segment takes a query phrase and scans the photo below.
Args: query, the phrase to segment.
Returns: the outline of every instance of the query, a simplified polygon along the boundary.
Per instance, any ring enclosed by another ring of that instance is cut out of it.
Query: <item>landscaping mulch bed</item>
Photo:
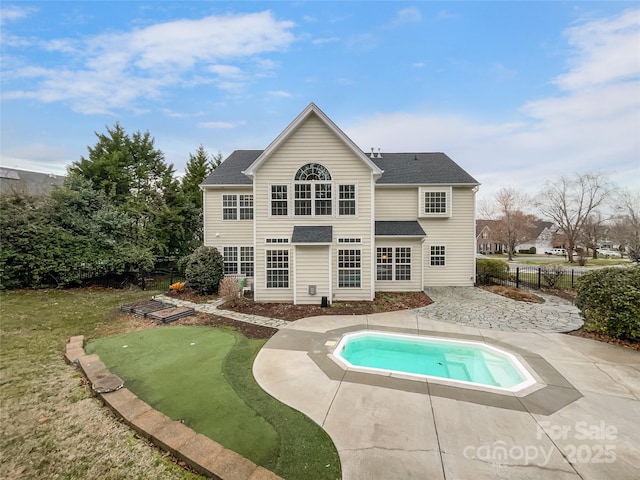
[[[622,347],[640,351],[640,342],[633,342],[625,340],[618,339],[599,332],[589,331],[583,327],[579,329],[571,332],[566,332],[566,334],[599,341]]]
[[[238,312],[291,321],[314,316],[329,315],[363,315],[418,308],[426,306],[434,302],[423,292],[391,293],[378,292],[374,301],[334,302],[330,307],[324,308],[319,305],[295,305],[286,303],[257,303],[247,299],[241,300],[235,305],[223,304],[220,308]]]
[[[532,303],[544,303],[544,299],[539,296],[526,291],[521,290],[516,288],[496,285],[490,286],[480,286],[480,288],[486,291],[506,297],[518,301],[522,301]]]

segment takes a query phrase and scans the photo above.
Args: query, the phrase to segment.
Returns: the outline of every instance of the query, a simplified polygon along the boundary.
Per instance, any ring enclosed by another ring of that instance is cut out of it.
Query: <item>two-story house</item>
[[[323,296],[332,301],[373,300],[376,291],[419,291],[428,286],[469,286],[474,284],[475,198],[478,182],[443,153],[365,153],[312,102],[265,150],[236,150],[202,183],[204,206],[204,244],[218,248],[225,258],[225,274],[245,275],[252,285],[255,301],[319,305]]]

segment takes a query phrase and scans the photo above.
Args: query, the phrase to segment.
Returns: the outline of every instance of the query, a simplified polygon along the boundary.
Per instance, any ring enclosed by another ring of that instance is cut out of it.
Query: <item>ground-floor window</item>
[[[343,288],[361,288],[361,249],[340,249],[338,252],[338,287]]]
[[[266,250],[266,288],[289,288],[289,250]]]
[[[223,247],[224,269],[224,275],[244,275],[248,277],[254,277],[254,249],[252,246],[238,247]]]
[[[445,266],[445,245],[432,245],[430,248],[430,266]]]
[[[406,281],[411,280],[411,247],[379,247],[377,250],[377,280],[382,281],[386,280],[391,281],[395,280],[397,281],[402,280]]]

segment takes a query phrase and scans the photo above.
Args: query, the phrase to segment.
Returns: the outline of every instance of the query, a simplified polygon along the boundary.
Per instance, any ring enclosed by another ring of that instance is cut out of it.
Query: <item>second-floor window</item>
[[[253,195],[227,194],[222,194],[223,220],[253,220]]]
[[[339,185],[339,204],[338,209],[339,215],[356,215],[356,186],[352,184],[345,185]]]
[[[270,195],[271,195],[270,203],[271,207],[271,216],[288,216],[288,185],[271,185]]]
[[[321,216],[332,215],[332,207],[333,203],[332,190],[332,179],[328,170],[322,165],[315,163],[308,163],[298,170],[294,178],[294,214],[298,216]]]
[[[452,195],[452,191],[451,187],[421,187],[419,191],[420,193],[420,206],[419,217],[451,217]]]

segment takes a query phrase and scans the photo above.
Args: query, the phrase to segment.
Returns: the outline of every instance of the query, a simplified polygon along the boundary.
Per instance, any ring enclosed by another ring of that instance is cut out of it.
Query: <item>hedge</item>
[[[609,268],[597,270],[584,275],[577,280],[577,293],[576,304],[581,310],[585,318],[585,328],[605,333],[613,337],[622,339],[640,341],[640,267],[635,266],[628,268]]]

